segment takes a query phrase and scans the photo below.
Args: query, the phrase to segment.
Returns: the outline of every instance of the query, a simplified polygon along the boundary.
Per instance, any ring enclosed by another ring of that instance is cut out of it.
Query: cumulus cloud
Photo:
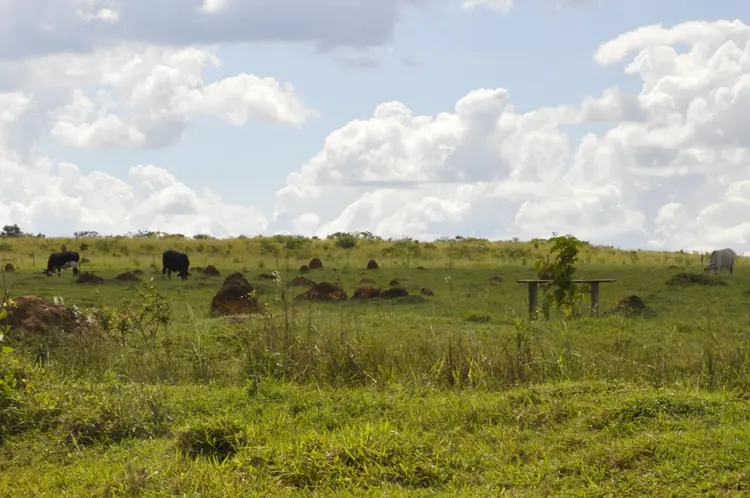
[[[319,112],[307,106],[292,85],[269,77],[241,74],[210,82],[203,81],[203,71],[210,66],[218,66],[220,61],[211,50],[194,47],[180,49],[124,44],[111,49],[102,49],[86,54],[60,54],[17,61],[0,62],[0,84],[4,83],[6,91],[20,92],[24,95],[36,94],[33,104],[36,116],[50,115],[49,133],[62,144],[75,147],[107,147],[150,148],[167,146],[178,140],[186,126],[202,117],[213,117],[238,126],[254,121],[292,126],[299,126]],[[35,128],[41,131],[46,124],[37,122]]]
[[[105,234],[119,234],[141,230],[161,230],[186,234],[207,233],[223,236],[260,233],[267,227],[267,219],[252,206],[228,205],[210,191],[197,192],[180,182],[166,170],[150,165],[139,165],[131,168],[129,178],[124,180],[100,171],[83,174],[76,165],[68,163],[54,163],[44,157],[34,164],[19,164],[11,157],[0,155],[0,175],[4,180],[0,185],[0,212],[4,213],[3,218],[18,224],[24,228],[49,234],[69,234],[82,230],[95,230]]]
[[[321,151],[289,177],[277,196],[277,213],[311,234],[364,229],[383,234],[420,236],[461,234],[494,237],[547,237],[554,231],[629,247],[650,246],[662,248],[705,249],[727,246],[750,250],[750,221],[746,221],[750,198],[750,136],[743,132],[750,124],[750,28],[739,21],[688,22],[669,28],[653,25],[626,33],[601,45],[594,56],[599,65],[611,65],[625,60],[625,73],[643,81],[640,93],[630,95],[619,88],[605,88],[599,97],[586,97],[579,105],[542,108],[520,114],[514,110],[509,92],[502,88],[473,90],[458,101],[453,111],[431,116],[416,116],[401,102],[381,103],[368,119],[352,121],[329,135]],[[577,141],[568,134],[575,126],[580,128]]]
[[[252,121],[298,126],[318,112],[305,105],[292,86],[269,77],[240,74],[208,83],[201,77],[206,66],[220,63],[214,53],[205,47],[174,48],[123,44],[111,49],[103,49],[85,54],[58,54],[15,61],[0,62],[0,81],[5,85],[0,94],[0,221],[20,224],[24,229],[60,235],[79,230],[96,230],[106,234],[145,229],[220,235],[256,234],[267,227],[267,219],[252,205],[231,205],[209,190],[196,191],[178,180],[172,173],[153,165],[134,165],[126,178],[118,178],[102,171],[83,174],[77,165],[58,161],[44,154],[38,146],[48,136],[69,147],[151,148],[169,145],[178,140],[186,126],[202,117],[214,117],[237,127]]]
[[[430,4],[433,0],[390,0],[343,2],[339,0],[321,0],[301,2],[297,0],[162,0],[156,2],[144,0],[36,0],[32,2],[3,0],[0,4],[0,60],[63,52],[88,52],[100,47],[116,45],[123,41],[176,46],[235,42],[282,41],[313,43],[321,49],[340,47],[365,47],[379,45],[392,39],[395,24],[405,8]]]

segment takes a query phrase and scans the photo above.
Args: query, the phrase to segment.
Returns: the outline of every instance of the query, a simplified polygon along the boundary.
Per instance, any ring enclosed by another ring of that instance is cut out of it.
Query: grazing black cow
[[[172,250],[168,250],[163,253],[162,261],[163,265],[162,274],[162,278],[166,273],[170,280],[172,272],[177,272],[179,277],[184,280],[193,275],[188,272],[190,263],[187,253],[182,253]]]
[[[48,261],[47,268],[41,272],[50,277],[56,271],[60,277],[61,275],[61,270],[73,267],[73,275],[78,277],[79,273],[78,267],[80,259],[78,252],[68,251],[58,252],[50,254]]]

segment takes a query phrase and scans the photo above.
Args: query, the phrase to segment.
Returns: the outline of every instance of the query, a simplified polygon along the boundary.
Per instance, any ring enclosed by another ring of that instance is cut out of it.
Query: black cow
[[[79,272],[78,267],[80,259],[78,252],[68,251],[51,253],[48,259],[47,268],[41,272],[50,277],[56,271],[60,277],[61,275],[61,270],[73,267],[73,276],[78,276]]]
[[[187,253],[182,253],[172,250],[168,250],[163,253],[162,262],[163,266],[162,273],[162,278],[166,273],[170,280],[172,272],[177,272],[179,277],[184,280],[193,275],[188,272],[190,263]]]

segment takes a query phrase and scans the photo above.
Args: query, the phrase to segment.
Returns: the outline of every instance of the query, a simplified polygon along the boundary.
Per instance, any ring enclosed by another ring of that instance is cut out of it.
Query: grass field
[[[727,285],[666,285],[677,272],[702,273],[700,254],[631,251],[585,246],[575,276],[618,279],[601,287],[602,316],[528,321],[526,289],[515,280],[534,277],[533,261],[549,252],[545,241],[492,243],[468,239],[415,244],[407,241],[356,240],[356,247],[344,249],[333,240],[273,239],[194,240],[181,238],[57,239],[0,239],[0,263],[12,263],[18,271],[3,275],[14,296],[62,297],[66,305],[137,317],[139,306],[166,302],[171,319],[166,329],[146,320],[125,330],[97,325],[79,333],[8,334],[6,344],[15,348],[0,359],[0,424],[0,496],[746,496],[750,491],[750,408],[747,400],[750,360],[747,344],[750,268],[740,257],[733,276],[711,277]],[[284,285],[313,255],[322,258],[325,268],[305,275],[316,281],[339,281],[350,295],[365,276],[384,286],[395,278],[412,294],[405,299],[316,304],[291,299],[303,290]],[[230,319],[209,317],[209,305],[225,275],[240,269],[257,288],[264,312]],[[103,285],[77,285],[69,270],[60,278],[41,275],[48,254],[64,246],[90,260],[81,267],[107,279]],[[161,280],[160,254],[166,247],[189,251],[192,266],[215,265],[222,276]],[[644,317],[609,313],[619,300],[632,294],[641,297],[650,310]],[[139,268],[154,277],[153,288],[112,280],[119,272]],[[282,281],[259,280],[258,275],[278,269]],[[382,266],[377,271],[363,269],[371,257]],[[36,362],[38,351],[48,352],[47,363]],[[435,296],[419,294],[427,286]]]

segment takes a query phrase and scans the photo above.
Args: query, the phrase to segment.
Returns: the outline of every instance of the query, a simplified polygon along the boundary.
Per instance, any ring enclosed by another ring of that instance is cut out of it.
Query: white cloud
[[[228,205],[210,191],[199,193],[186,186],[165,170],[151,165],[141,165],[131,168],[129,178],[124,180],[100,171],[83,174],[76,165],[68,163],[54,164],[44,157],[34,164],[18,164],[13,157],[0,156],[0,175],[4,180],[0,185],[0,210],[3,221],[16,223],[25,229],[46,233],[69,234],[81,230],[95,230],[101,233],[122,233],[141,230],[161,230],[186,234],[211,233],[220,236],[261,233],[268,223],[261,213],[251,206]]]
[[[605,89],[600,97],[586,97],[580,105],[538,109],[525,113],[515,112],[506,89],[474,90],[458,101],[452,113],[416,117],[403,102],[381,103],[369,119],[352,121],[328,136],[322,150],[289,178],[277,195],[277,213],[293,222],[317,213],[320,224],[297,223],[318,235],[333,231],[368,230],[386,235],[474,234],[487,237],[549,236],[552,231],[628,246],[698,249],[732,246],[738,251],[750,249],[750,183],[750,136],[745,132],[750,126],[750,28],[738,21],[689,22],[670,28],[655,26],[641,28],[602,44],[594,58],[602,66],[626,60],[625,73],[643,80],[641,92],[631,95],[618,88]],[[589,126],[596,123],[609,123],[607,131],[586,133],[576,142],[567,134],[571,126]]]
[[[290,85],[271,78],[242,74],[204,83],[202,75],[205,66],[220,63],[212,51],[200,48],[170,48],[123,44],[115,48],[98,50],[88,54],[60,54],[0,63],[0,84],[4,83],[6,91],[0,93],[0,193],[0,222],[19,223],[24,229],[53,234],[64,234],[79,230],[96,230],[106,234],[149,229],[193,234],[199,232],[221,235],[256,234],[267,228],[266,218],[252,205],[229,205],[211,191],[197,192],[178,180],[171,173],[155,166],[133,166],[128,177],[119,179],[100,170],[83,175],[75,164],[58,163],[38,149],[38,144],[48,136],[69,147],[151,148],[168,145],[178,140],[186,126],[202,117],[214,117],[237,127],[252,121],[298,126],[317,113],[306,106]]]
[[[215,117],[238,127],[252,121],[298,126],[319,113],[306,105],[290,83],[282,83],[273,78],[241,74],[206,83],[202,76],[206,66],[219,66],[220,62],[212,51],[195,47],[176,49],[124,44],[113,49],[99,50],[89,54],[61,54],[10,62],[0,63],[0,83],[5,81],[6,89],[28,95],[37,94],[34,104],[42,110],[35,114],[49,114],[52,118],[50,129],[52,136],[65,145],[76,147],[160,147],[172,144],[179,139],[185,127],[201,117]]]
[[[461,0],[462,9],[470,10],[479,7],[483,7],[488,9],[505,13],[510,11],[514,4],[514,0]]]
[[[428,5],[436,0],[393,0],[363,1],[320,0],[305,2],[295,0],[158,0],[158,8],[152,0],[43,0],[25,1],[3,0],[0,5],[0,59],[65,52],[88,52],[94,49],[116,45],[123,41],[176,46],[187,46],[195,44],[264,41],[285,41],[311,43],[322,49],[341,47],[364,47],[380,45],[392,39],[395,25],[400,15],[407,7]]]

